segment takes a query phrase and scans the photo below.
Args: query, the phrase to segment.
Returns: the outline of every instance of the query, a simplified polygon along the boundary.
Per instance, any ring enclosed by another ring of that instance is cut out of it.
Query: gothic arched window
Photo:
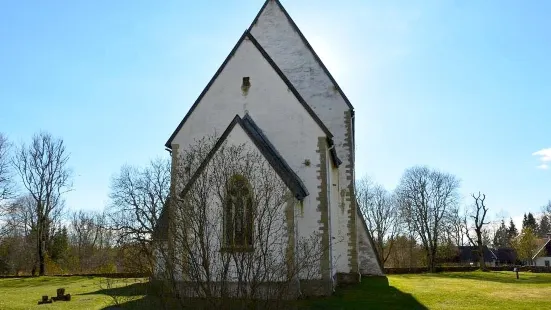
[[[253,203],[252,190],[248,181],[243,175],[236,174],[228,181],[224,206],[224,246],[229,249],[234,250],[248,250],[252,249],[253,241]]]

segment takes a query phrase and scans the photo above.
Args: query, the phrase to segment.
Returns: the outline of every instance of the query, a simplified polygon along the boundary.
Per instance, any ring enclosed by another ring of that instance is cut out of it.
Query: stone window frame
[[[222,252],[254,252],[254,232],[253,191],[250,182],[244,175],[236,173],[227,181],[223,206],[223,213]],[[235,220],[240,220],[242,229],[240,233],[242,234],[241,239],[236,242],[237,233],[239,233],[235,224],[240,223]],[[236,218],[239,216],[237,212],[244,215],[240,218]]]

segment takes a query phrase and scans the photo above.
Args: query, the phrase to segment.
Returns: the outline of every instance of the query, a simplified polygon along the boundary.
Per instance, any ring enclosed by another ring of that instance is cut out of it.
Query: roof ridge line
[[[171,149],[171,144],[176,135],[180,130],[199,103],[231,59],[244,40],[248,38],[255,47],[288,87],[300,103],[324,132],[328,138],[332,138],[334,136],[313,110],[305,101],[285,75],[250,32],[247,28],[244,32],[216,72],[190,108],[184,117],[165,144],[165,147]]]
[[[313,110],[306,102],[295,87],[277,65],[252,34],[249,30],[246,30],[247,36],[253,44],[259,51],[272,67],[295,96],[298,101],[302,104],[305,109],[324,132],[328,138],[333,138],[333,135],[327,127],[319,117]]]
[[[292,28],[295,30],[307,48],[312,54],[315,60],[320,66],[329,79],[334,85],[337,90],[351,111],[354,111],[354,107],[344,92],[330,72],[321,59],[317,54],[298,26],[287,11],[283,6],[279,0],[266,0],[254,19],[253,20],[248,29],[250,31],[257,22],[260,16],[270,1],[275,1],[276,3],[290,23]]]
[[[240,126],[263,156],[285,184],[289,190],[293,192],[298,200],[300,200],[309,195],[308,191],[301,179],[289,166],[281,155],[277,158],[278,154],[271,155],[266,152],[274,152],[274,150],[267,150],[261,145],[259,145],[258,137],[254,136],[250,129],[244,124],[244,119],[237,114],[235,116],[204,159],[188,181],[178,195],[182,197],[188,192],[204,170],[210,161],[233,130],[236,124]],[[295,183],[297,183],[298,188],[292,184],[293,181],[285,177],[284,173],[291,173]],[[278,160],[287,172],[283,171],[277,167],[276,159]],[[268,141],[262,141],[266,144],[271,144],[267,138],[268,137],[263,137]],[[249,118],[252,123],[257,127],[252,118]]]

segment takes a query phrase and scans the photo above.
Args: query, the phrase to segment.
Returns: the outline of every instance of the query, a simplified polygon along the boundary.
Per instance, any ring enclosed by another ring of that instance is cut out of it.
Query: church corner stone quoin
[[[359,282],[362,275],[383,275],[383,269],[376,254],[370,234],[356,203],[354,178],[355,160],[354,110],[353,106],[283,6],[278,0],[268,0],[263,5],[248,29],[243,33],[226,59],[177,127],[165,145],[171,151],[173,159],[200,138],[224,132],[223,138],[229,141],[243,130],[254,144],[256,135],[260,135],[272,159],[277,157],[278,162],[288,168],[288,173],[303,188],[301,200],[288,204],[285,210],[287,222],[297,227],[288,227],[289,233],[287,260],[291,260],[295,252],[295,234],[317,233],[325,250],[321,255],[319,273],[313,280],[301,281],[298,290],[305,291],[312,281],[324,287],[318,294],[327,295],[332,293],[337,284]],[[164,209],[154,235],[158,242],[170,241],[168,219],[170,212]],[[167,264],[158,257],[157,265]],[[178,182],[173,173],[172,183]],[[171,189],[185,185],[172,185]],[[291,216],[291,208],[297,211]]]

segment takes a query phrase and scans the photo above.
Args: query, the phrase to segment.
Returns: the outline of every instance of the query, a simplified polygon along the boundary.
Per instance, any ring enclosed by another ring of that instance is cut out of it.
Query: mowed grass
[[[46,277],[26,278],[18,278],[0,279],[0,309],[98,309],[102,309],[114,304],[114,300],[109,292],[118,290],[119,299],[127,301],[133,299],[139,299],[143,297],[141,288],[146,279],[114,279],[114,285],[110,288],[107,287],[106,278],[92,277]],[[38,301],[41,300],[41,296],[46,295],[50,298],[56,295],[57,288],[65,288],[65,294],[71,294],[71,301],[59,301],[48,304],[38,305]]]
[[[425,307],[431,309],[551,309],[551,274],[537,273],[519,273],[519,279],[517,280],[514,272],[510,271],[492,272],[479,272],[449,273],[413,275],[399,275],[389,276],[390,285],[396,287],[401,291],[409,293]]]
[[[520,279],[516,280],[514,272],[454,272],[452,273],[397,275],[391,275],[387,278],[363,278],[361,284],[339,289],[332,297],[299,300],[294,305],[301,309],[551,309],[551,274],[520,273]],[[0,309],[104,309],[114,305],[116,297],[121,308],[142,309],[162,309],[156,298],[145,296],[147,289],[144,279],[113,279],[114,287],[106,287],[105,278],[77,277],[44,277],[20,279],[0,279]],[[64,287],[73,296],[70,302],[57,302],[45,305],[36,305],[42,295],[55,296],[56,288]]]
[[[374,279],[364,278],[360,285],[339,290],[334,296],[321,300],[309,302],[309,308],[314,309],[533,309],[551,309],[551,274],[533,273],[519,273],[520,279],[516,279],[515,273],[509,271],[497,272],[478,272],[455,272],[451,273],[392,275],[388,276],[388,287],[381,279],[373,278]]]

